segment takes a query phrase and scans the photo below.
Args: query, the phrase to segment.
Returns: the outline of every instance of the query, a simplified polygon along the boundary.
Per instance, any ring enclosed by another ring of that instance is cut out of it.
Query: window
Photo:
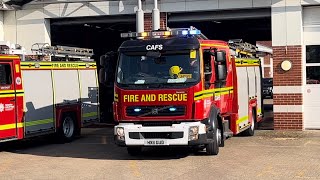
[[[211,85],[211,82],[213,75],[214,72],[212,72],[213,68],[212,67],[212,58],[209,52],[209,50],[204,50],[203,55],[203,59],[204,61],[203,66],[205,78],[205,89],[209,89]]]
[[[0,64],[0,86],[7,85],[11,85],[12,81],[12,77],[10,64]]]
[[[320,45],[311,45],[306,47],[306,83],[309,84],[320,84]]]

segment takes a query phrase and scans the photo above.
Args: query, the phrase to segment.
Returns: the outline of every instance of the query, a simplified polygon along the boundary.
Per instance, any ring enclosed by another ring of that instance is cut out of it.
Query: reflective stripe
[[[22,128],[23,127],[23,123],[16,123],[18,124],[14,123],[12,124],[10,124],[0,125],[0,130],[6,130],[15,129],[17,127],[18,128]]]
[[[196,92],[194,96],[195,96],[194,98],[195,102],[196,100],[200,100],[205,98],[212,97],[215,95],[216,96],[229,94],[233,93],[233,87],[228,87],[224,88],[218,88],[206,90],[198,92]]]
[[[236,122],[236,124],[238,124],[248,120],[249,117],[247,116],[246,116],[239,118]]]
[[[217,47],[224,48],[228,48],[228,46],[227,45],[213,44],[199,44],[202,46],[206,46]]]
[[[24,90],[3,90],[5,91],[0,91],[0,97],[11,97],[20,96],[24,96]]]
[[[260,64],[260,60],[258,59],[247,59],[237,58],[235,61],[236,66],[240,67],[243,66],[259,66]]]
[[[53,123],[55,121],[51,118],[49,119],[38,120],[27,122],[26,121],[26,126],[33,126],[45,124]]]
[[[258,109],[257,111],[258,113],[262,113],[262,109]]]
[[[84,113],[83,116],[84,118],[96,116],[99,114],[96,112],[92,112],[88,113]]]
[[[21,68],[22,70],[26,70],[45,69],[96,69],[97,67],[95,62],[87,62],[89,63],[83,62],[21,62]]]
[[[236,121],[237,131],[238,131],[247,127],[250,125],[249,120],[249,116],[245,116],[240,118]],[[242,126],[240,129],[240,124]]]
[[[10,55],[12,56],[0,56],[0,59],[6,59],[11,60],[16,59],[20,59],[20,57],[15,55]]]

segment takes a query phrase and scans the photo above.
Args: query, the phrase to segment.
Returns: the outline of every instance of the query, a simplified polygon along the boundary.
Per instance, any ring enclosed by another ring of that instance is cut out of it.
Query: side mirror
[[[227,70],[226,65],[222,64],[221,65],[217,65],[218,75],[218,80],[226,80],[227,76]]]
[[[105,68],[101,68],[99,71],[99,82],[102,84],[106,84],[108,82],[109,78]]]
[[[224,51],[217,51],[215,55],[215,60],[218,62],[225,62],[226,60],[226,52]]]
[[[110,60],[110,56],[108,55],[102,55],[100,58],[100,64],[103,68],[104,67],[108,64]]]

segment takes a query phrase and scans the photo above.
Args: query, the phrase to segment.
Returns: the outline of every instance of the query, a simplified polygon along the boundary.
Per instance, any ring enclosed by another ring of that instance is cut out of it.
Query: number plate
[[[147,146],[158,146],[167,145],[167,141],[165,140],[145,140],[144,145]]]

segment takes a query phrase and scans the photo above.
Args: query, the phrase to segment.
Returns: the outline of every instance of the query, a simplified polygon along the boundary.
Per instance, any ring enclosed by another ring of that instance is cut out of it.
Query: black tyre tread
[[[213,129],[214,136],[212,140],[212,141],[209,142],[206,146],[206,153],[209,155],[218,155],[219,151],[219,143],[217,139],[214,138],[216,138],[217,128],[218,128],[217,125],[218,127],[217,117],[214,121],[215,125],[215,129]]]

